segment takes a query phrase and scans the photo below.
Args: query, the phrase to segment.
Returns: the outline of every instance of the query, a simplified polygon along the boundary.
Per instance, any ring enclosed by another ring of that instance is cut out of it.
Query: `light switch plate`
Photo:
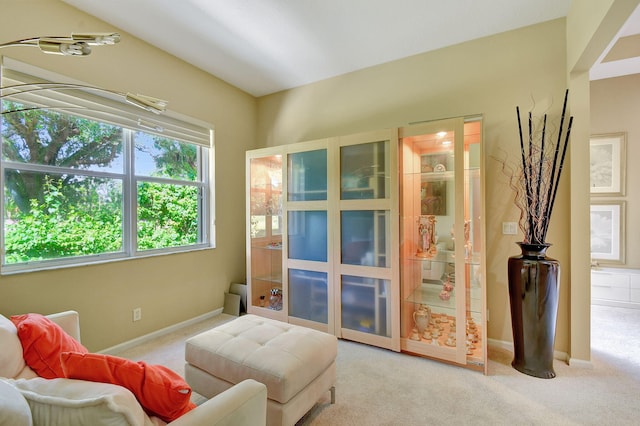
[[[502,233],[505,235],[516,235],[517,233],[517,223],[515,222],[503,222],[502,225]]]

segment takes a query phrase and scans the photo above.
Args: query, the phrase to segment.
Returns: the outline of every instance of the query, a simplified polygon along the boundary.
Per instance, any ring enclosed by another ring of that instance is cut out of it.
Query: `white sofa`
[[[3,377],[5,371],[13,366],[20,366],[22,351],[16,328],[10,320],[0,314],[0,426],[85,424],[90,425],[164,425],[163,421],[156,417],[150,417],[145,413],[132,392],[125,388],[117,385],[62,378],[46,379],[38,376],[26,367],[13,377]],[[168,424],[173,426],[202,425],[266,425],[267,390],[265,385],[253,380],[246,380],[219,394]],[[49,319],[57,324],[73,338],[80,341],[79,316],[74,310],[50,315]]]

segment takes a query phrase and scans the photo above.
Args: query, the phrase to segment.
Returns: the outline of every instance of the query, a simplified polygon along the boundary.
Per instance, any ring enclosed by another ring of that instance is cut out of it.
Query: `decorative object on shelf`
[[[448,301],[451,297],[451,296],[450,292],[446,291],[447,290],[442,290],[439,294],[439,298],[444,301]]]
[[[411,340],[420,341],[421,339],[420,335],[417,329],[415,328],[413,328],[412,331],[410,338]]]
[[[471,221],[469,220],[465,220],[464,225],[464,241],[465,255],[465,259],[470,259],[472,256],[472,243],[470,239],[470,233]]]
[[[416,255],[418,257],[429,258],[434,256],[437,252],[435,230],[436,219],[434,215],[421,215],[418,219],[419,246]]]
[[[274,287],[270,291],[270,293],[269,308],[275,310],[282,310],[282,290],[279,288]]]
[[[259,298],[260,299],[259,303],[260,307],[265,307],[266,303],[266,296],[264,295],[260,295]]]
[[[441,172],[446,172],[446,168],[445,165],[441,164],[436,164],[433,169],[434,172],[438,172],[443,173]]]
[[[542,378],[552,378],[556,376],[553,366],[553,356],[558,303],[560,271],[559,262],[546,256],[546,250],[550,245],[545,240],[555,200],[569,140],[573,117],[569,118],[567,127],[563,128],[568,96],[568,89],[565,94],[556,141],[547,130],[547,115],[534,123],[531,111],[528,116],[528,144],[524,140],[519,108],[516,108],[519,130],[521,154],[521,166],[510,169],[503,160],[503,170],[511,175],[510,185],[516,194],[515,203],[521,212],[520,228],[524,234],[524,239],[519,244],[522,254],[508,258],[508,277],[514,348],[513,368],[525,374]]]
[[[431,311],[430,307],[426,305],[420,304],[417,309],[413,313],[413,318],[418,335],[422,335],[426,330],[431,318]]]

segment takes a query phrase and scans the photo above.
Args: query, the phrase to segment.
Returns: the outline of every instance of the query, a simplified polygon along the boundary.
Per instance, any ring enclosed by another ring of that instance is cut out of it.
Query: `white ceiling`
[[[307,0],[62,0],[67,3],[170,53],[257,97],[409,56],[478,38],[566,16],[571,0]]]

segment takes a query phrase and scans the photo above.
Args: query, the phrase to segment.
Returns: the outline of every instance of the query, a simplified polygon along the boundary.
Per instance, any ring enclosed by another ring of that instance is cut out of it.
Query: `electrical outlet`
[[[516,235],[517,233],[517,223],[515,222],[503,222],[502,225],[502,233],[505,235]]]
[[[133,321],[137,321],[141,320],[142,315],[141,308],[134,308],[133,311]]]

